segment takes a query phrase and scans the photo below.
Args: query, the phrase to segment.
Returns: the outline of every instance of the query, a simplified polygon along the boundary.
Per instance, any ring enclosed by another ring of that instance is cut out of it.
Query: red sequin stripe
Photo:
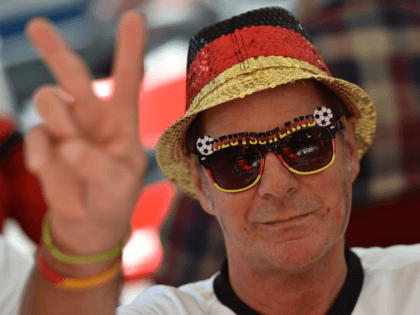
[[[187,74],[187,110],[195,97],[205,85],[226,70],[235,65],[243,61],[244,56],[247,58],[262,56],[280,56],[289,57],[305,61],[321,69],[331,75],[321,56],[315,46],[302,35],[291,30],[273,26],[251,26],[253,27],[236,30],[234,34],[223,35],[202,48],[193,61]],[[242,51],[244,47],[247,51]]]

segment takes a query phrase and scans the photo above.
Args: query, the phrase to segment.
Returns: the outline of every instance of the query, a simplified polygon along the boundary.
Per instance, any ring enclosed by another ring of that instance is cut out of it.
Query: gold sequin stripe
[[[292,77],[293,81],[310,77],[310,74],[328,76],[328,74],[317,67],[307,62],[288,57],[276,56],[260,57],[258,59],[250,58],[241,63],[231,67],[223,72],[203,87],[194,99],[187,113],[192,113],[202,109],[206,109],[238,97],[242,98],[255,92],[279,85],[283,82],[288,83]],[[246,86],[249,81],[252,81],[244,92],[242,86]],[[213,104],[213,99],[221,99]],[[245,61],[249,66],[244,68]],[[252,77],[248,77],[249,74],[254,74]],[[211,93],[216,93],[212,98]],[[222,90],[216,90],[222,86]],[[233,79],[237,80],[231,81]]]

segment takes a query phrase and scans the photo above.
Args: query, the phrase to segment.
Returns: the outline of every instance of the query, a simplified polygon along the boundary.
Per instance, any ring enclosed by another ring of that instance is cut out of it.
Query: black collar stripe
[[[353,251],[352,252],[346,243],[345,245],[345,256],[348,267],[348,271],[346,279],[342,289],[337,299],[327,315],[350,315],[354,309],[362,289],[364,275],[360,259]],[[235,293],[230,285],[228,278],[228,266],[226,258],[225,260],[220,273],[215,279],[213,285],[214,291],[220,302],[231,309],[234,313],[242,315],[260,315],[244,303],[239,298]]]

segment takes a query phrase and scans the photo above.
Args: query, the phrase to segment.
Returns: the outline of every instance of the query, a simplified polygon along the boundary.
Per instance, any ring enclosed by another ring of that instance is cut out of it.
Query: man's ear
[[[211,215],[215,215],[214,210],[210,208],[209,204],[207,200],[206,195],[204,188],[205,183],[203,183],[203,180],[207,180],[205,178],[201,178],[201,177],[196,168],[196,166],[192,161],[191,157],[186,157],[185,160],[188,163],[192,180],[195,189],[197,194],[198,199],[204,211]],[[203,177],[207,176],[205,175],[205,173]]]
[[[352,183],[355,180],[360,170],[360,163],[358,151],[357,142],[355,138],[355,132],[354,134],[355,126],[356,124],[358,119],[353,116],[347,119],[347,130],[346,145],[348,150],[352,171]]]

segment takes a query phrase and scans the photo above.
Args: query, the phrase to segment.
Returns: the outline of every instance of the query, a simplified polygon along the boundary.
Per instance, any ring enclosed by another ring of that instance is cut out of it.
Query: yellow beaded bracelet
[[[50,233],[49,225],[50,217],[50,213],[47,213],[43,225],[43,240],[46,245],[53,256],[58,260],[66,263],[73,264],[85,264],[98,262],[108,260],[117,257],[121,254],[126,242],[116,248],[103,253],[92,255],[84,256],[80,256],[68,255],[61,252],[54,245]],[[131,234],[131,225],[130,227],[130,236]]]

